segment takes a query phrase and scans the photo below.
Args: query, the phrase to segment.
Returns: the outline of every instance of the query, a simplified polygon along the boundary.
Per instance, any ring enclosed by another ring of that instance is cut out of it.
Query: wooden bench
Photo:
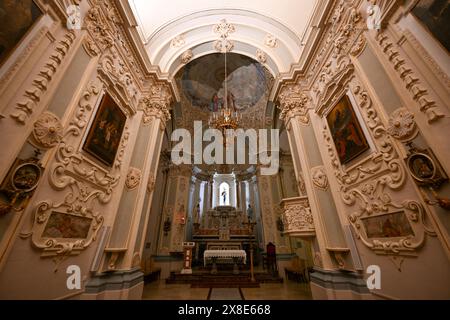
[[[155,267],[154,262],[152,258],[148,258],[144,260],[143,260],[141,265],[141,269],[144,274],[144,283],[149,283],[160,279],[161,273],[161,268],[157,267]]]

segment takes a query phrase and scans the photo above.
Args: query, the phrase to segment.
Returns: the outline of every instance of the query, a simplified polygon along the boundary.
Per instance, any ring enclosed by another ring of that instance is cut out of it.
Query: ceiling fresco
[[[212,111],[217,111],[224,106],[225,68],[224,54],[217,53],[208,55],[195,60],[191,62],[178,72],[176,79],[185,104],[205,112]],[[267,105],[268,97],[273,84],[273,77],[266,68],[256,61],[243,55],[227,53],[227,70],[228,102],[230,107],[242,112],[257,106],[263,106]]]
[[[175,118],[176,127],[188,129],[193,133],[193,122],[201,119],[206,125],[211,112],[219,110],[223,106],[224,88],[225,84],[224,77],[224,54],[217,53],[201,57],[189,63],[178,72],[175,78],[181,97]],[[253,128],[257,129],[264,128],[271,124],[272,116],[267,117],[265,112],[273,110],[268,105],[270,93],[274,84],[274,78],[267,68],[249,57],[232,53],[227,53],[227,83],[229,95],[229,105],[241,114],[242,118],[239,127],[243,129]],[[196,166],[199,171],[208,174],[216,172],[225,173],[247,173],[255,168],[248,164],[225,165],[221,166],[204,164]]]

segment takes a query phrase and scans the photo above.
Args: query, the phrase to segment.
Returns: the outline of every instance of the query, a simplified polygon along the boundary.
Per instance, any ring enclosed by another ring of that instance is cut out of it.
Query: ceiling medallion
[[[270,35],[272,34],[267,34],[265,38],[265,45],[270,48],[274,48],[277,47],[278,41],[275,37],[276,36]]]
[[[178,48],[184,45],[185,44],[184,35],[185,34],[181,34],[174,37],[171,42],[171,47],[176,48]]]
[[[216,40],[213,45],[215,50],[222,53],[231,52],[234,48],[234,42],[227,39],[219,39],[221,40]]]
[[[226,19],[222,19],[219,24],[218,24],[213,27],[213,31],[218,34],[221,36],[219,37],[226,39],[230,34],[235,32],[235,28],[233,24],[227,23]]]
[[[188,50],[184,52],[181,56],[181,58],[180,58],[182,63],[185,64],[189,63],[193,56],[193,53],[191,49],[188,49]]]
[[[265,52],[260,49],[257,49],[256,54],[257,60],[261,63],[263,64],[267,62],[267,56]]]

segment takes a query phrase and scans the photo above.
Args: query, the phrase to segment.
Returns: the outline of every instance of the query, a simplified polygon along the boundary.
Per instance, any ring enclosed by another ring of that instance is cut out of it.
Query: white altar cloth
[[[204,263],[205,267],[208,260],[212,258],[231,260],[232,261],[234,257],[235,258],[241,258],[243,262],[243,264],[246,264],[246,252],[243,250],[205,250],[204,253]]]

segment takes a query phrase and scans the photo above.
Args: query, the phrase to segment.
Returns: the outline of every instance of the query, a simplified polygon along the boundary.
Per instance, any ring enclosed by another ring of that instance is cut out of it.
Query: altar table
[[[223,262],[228,263],[230,262],[234,263],[234,268],[233,273],[237,274],[239,272],[237,266],[237,262],[241,260],[243,264],[246,264],[246,259],[247,253],[243,250],[204,250],[204,265],[206,266],[208,260],[210,260],[214,263],[211,272],[213,274],[217,273],[217,269],[216,262]]]

